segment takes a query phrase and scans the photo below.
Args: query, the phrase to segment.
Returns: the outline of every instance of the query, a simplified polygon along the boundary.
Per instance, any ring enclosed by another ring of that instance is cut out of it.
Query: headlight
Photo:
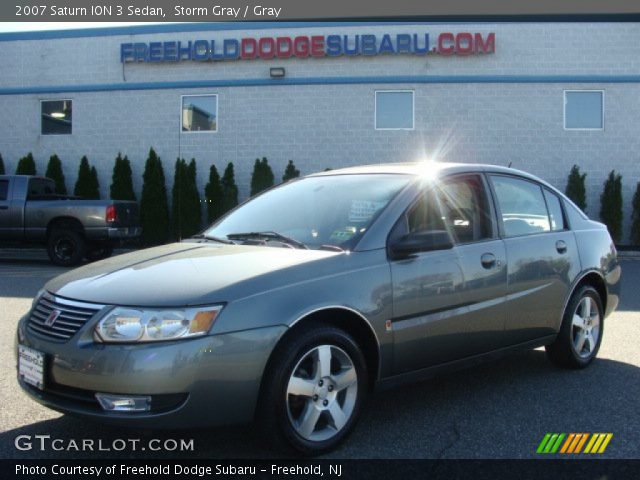
[[[108,312],[99,322],[95,328],[96,340],[105,343],[122,342],[148,342],[172,340],[202,335],[208,332],[223,306],[212,306],[211,307],[180,309],[141,309],[117,307]]]

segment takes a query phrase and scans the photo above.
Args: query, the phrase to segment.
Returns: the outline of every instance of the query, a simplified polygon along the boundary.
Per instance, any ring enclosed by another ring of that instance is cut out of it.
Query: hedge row
[[[168,204],[166,184],[162,162],[153,149],[150,149],[143,176],[142,196],[140,202],[144,245],[155,245],[165,243],[169,238],[178,239],[193,235],[201,229],[200,198],[196,183],[196,163],[193,158],[188,164],[184,159],[177,159],[175,166],[174,183],[172,191],[172,211],[170,216]],[[210,166],[208,182],[204,190],[208,224],[215,221],[238,204],[238,189],[235,182],[234,165],[230,161],[221,178],[214,164]],[[618,243],[622,240],[623,204],[621,175],[613,169],[605,180],[600,198],[600,218],[607,226],[614,242]],[[133,184],[130,161],[119,153],[115,160],[109,198],[117,200],[136,200]],[[87,157],[83,155],[79,167],[78,176],[74,189],[74,195],[92,199],[100,198],[98,178],[96,168],[90,165]],[[581,173],[578,166],[574,164],[569,173],[565,193],[586,213],[586,173]],[[251,181],[251,197],[274,185],[275,177],[267,158],[255,160]],[[68,194],[60,159],[54,154],[50,158],[45,175],[55,181],[56,193],[63,195]],[[638,181],[632,203],[632,221],[630,238],[632,245],[640,245],[640,183]],[[33,155],[29,153],[19,159],[15,174],[37,175]],[[283,183],[299,176],[300,172],[290,159],[282,178]],[[5,174],[3,159],[0,154],[0,174]]]
[[[143,230],[142,241],[143,245],[160,245],[171,239],[178,239],[190,237],[201,230],[201,200],[197,185],[197,170],[195,158],[188,163],[183,159],[176,159],[172,196],[171,213],[168,204],[168,194],[163,166],[160,158],[152,148],[146,161],[143,176],[143,183],[140,203],[141,225]],[[234,165],[230,162],[226,167],[221,178],[215,165],[210,166],[208,182],[205,187],[204,196],[207,209],[207,224],[212,223],[238,204],[238,188],[235,181]],[[118,153],[114,164],[110,189],[110,198],[116,200],[137,200],[133,186],[131,163],[128,158]],[[83,156],[80,162],[77,179],[73,192],[75,196],[91,199],[100,199],[100,191],[97,171],[95,167],[91,166],[87,157]],[[266,158],[256,160],[251,181],[251,196],[255,195],[274,185],[275,179],[273,172]],[[49,159],[45,176],[54,180],[56,193],[65,196],[67,191],[62,165],[58,156],[54,154]],[[32,154],[28,153],[25,157],[19,159],[15,173],[22,175],[37,175],[36,166]],[[300,176],[300,171],[296,169],[293,161],[289,161],[282,178],[284,182]],[[4,162],[0,154],[0,175],[5,173]]]

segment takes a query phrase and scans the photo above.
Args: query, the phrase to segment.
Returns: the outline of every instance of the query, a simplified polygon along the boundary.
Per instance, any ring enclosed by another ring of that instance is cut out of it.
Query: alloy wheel
[[[574,313],[572,320],[572,333],[571,338],[573,347],[576,354],[582,358],[588,358],[594,351],[598,343],[600,332],[600,314],[598,306],[594,299],[590,296],[584,296],[578,304]]]
[[[308,441],[320,442],[330,439],[341,431],[353,414],[358,393],[358,383],[357,372],[352,360],[345,351],[333,345],[319,345],[306,352],[293,370],[287,386],[286,403],[289,420],[299,436]]]

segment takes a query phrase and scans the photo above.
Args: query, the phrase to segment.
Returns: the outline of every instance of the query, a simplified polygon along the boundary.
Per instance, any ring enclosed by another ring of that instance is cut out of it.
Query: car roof
[[[513,168],[487,164],[442,162],[413,162],[409,163],[391,163],[350,167],[316,173],[309,176],[317,176],[357,174],[400,174],[416,176],[422,176],[426,174],[429,176],[442,176],[457,173],[472,173],[485,172],[509,174],[521,176],[548,185],[544,181],[528,173]]]

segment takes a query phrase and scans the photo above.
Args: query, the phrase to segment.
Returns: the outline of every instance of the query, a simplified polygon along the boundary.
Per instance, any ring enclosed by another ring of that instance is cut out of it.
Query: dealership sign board
[[[405,55],[439,55],[443,56],[460,55],[464,56],[495,53],[495,33],[474,33],[466,32],[454,33],[447,32],[439,34],[432,39],[428,33],[368,35],[340,35],[286,36],[251,38],[228,38],[221,41],[200,39],[187,41],[175,41],[140,43],[121,43],[120,54],[121,63],[140,62],[164,62],[237,60],[303,58],[316,58],[350,56]]]

